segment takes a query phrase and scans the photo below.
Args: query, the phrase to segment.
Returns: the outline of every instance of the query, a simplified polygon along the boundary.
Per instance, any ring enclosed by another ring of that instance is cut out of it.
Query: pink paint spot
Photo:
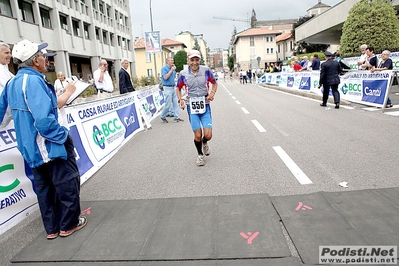
[[[250,244],[252,244],[252,242],[259,234],[259,232],[255,232],[252,236],[252,233],[251,232],[247,232],[247,234],[246,234],[243,232],[240,233],[240,234],[243,238],[247,239],[247,243]]]
[[[81,211],[81,214],[85,214],[90,215],[91,213],[91,207],[90,207],[86,209]]]
[[[309,206],[305,205],[301,202],[299,202],[297,207],[294,209],[297,211],[301,209],[304,210],[308,209],[311,210],[313,209]]]

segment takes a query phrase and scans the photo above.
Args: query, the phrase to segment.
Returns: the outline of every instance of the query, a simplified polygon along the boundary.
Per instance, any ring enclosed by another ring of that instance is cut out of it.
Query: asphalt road
[[[397,117],[377,112],[365,111],[360,105],[342,106],[338,111],[332,107],[328,109],[319,106],[320,100],[300,96],[252,84],[242,85],[237,81],[219,81],[219,88],[212,106],[214,138],[209,142],[213,154],[206,158],[206,166],[196,167],[196,152],[193,142],[193,135],[187,117],[186,111],[181,111],[181,117],[186,121],[179,123],[163,123],[158,116],[152,123],[152,129],[136,135],[99,171],[81,187],[81,201],[128,199],[142,199],[266,193],[272,196],[301,194],[319,191],[341,191],[393,187],[399,187],[399,165],[397,161],[399,121]],[[9,260],[44,230],[41,223],[40,214],[36,212],[20,224],[1,236],[0,245],[0,265],[9,265]],[[340,187],[339,182],[348,182],[348,188]]]

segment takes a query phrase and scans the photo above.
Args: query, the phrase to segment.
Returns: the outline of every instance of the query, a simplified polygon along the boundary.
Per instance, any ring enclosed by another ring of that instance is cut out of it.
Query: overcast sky
[[[216,19],[212,17],[222,17],[230,19],[246,20],[251,18],[252,7],[255,9],[257,21],[283,19],[296,19],[305,15],[307,10],[318,3],[318,0],[277,0],[273,1],[267,0],[190,0],[183,1],[179,0],[151,0],[153,27],[154,31],[160,31],[161,38],[168,38],[174,40],[176,35],[183,31],[189,31],[193,34],[203,34],[205,40],[211,49],[228,47],[234,27],[235,26],[239,32],[248,28],[248,23],[239,21]],[[150,8],[150,0],[130,0],[131,17],[134,37],[144,37],[144,32],[151,31]],[[333,6],[342,1],[340,0],[322,0],[322,3]]]

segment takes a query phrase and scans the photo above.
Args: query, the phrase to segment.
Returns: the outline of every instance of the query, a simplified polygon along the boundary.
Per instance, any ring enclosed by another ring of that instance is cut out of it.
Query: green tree
[[[232,71],[234,70],[234,57],[230,56],[228,58],[228,66],[231,72]]]
[[[205,65],[205,63],[203,59],[203,57],[200,46],[197,39],[195,39],[195,41],[194,45],[192,49],[197,50],[199,51],[201,56],[200,65]]]
[[[350,9],[347,20],[344,23],[342,30],[341,43],[340,50],[341,56],[350,56],[359,53],[359,49],[360,45],[365,44],[373,46],[376,51],[381,51],[385,49],[399,48],[399,22],[394,9],[390,1],[384,0],[360,0]]]
[[[174,63],[176,67],[176,72],[180,72],[182,69],[183,71],[184,65],[188,64],[187,63],[187,52],[183,50],[179,50],[175,55],[173,59],[174,59]]]

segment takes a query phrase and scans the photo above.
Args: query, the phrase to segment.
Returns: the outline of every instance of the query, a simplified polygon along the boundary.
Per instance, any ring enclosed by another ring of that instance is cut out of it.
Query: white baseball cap
[[[47,47],[49,43],[45,43],[37,44],[25,39],[21,41],[14,45],[12,52],[12,56],[24,62],[30,58],[39,51]]]
[[[189,59],[190,58],[196,57],[201,58],[201,55],[199,51],[197,50],[192,50],[190,51],[189,51],[187,55]]]
[[[40,50],[42,51],[42,53],[48,57],[56,56],[58,54],[54,53],[47,52],[47,50],[45,49]]]

